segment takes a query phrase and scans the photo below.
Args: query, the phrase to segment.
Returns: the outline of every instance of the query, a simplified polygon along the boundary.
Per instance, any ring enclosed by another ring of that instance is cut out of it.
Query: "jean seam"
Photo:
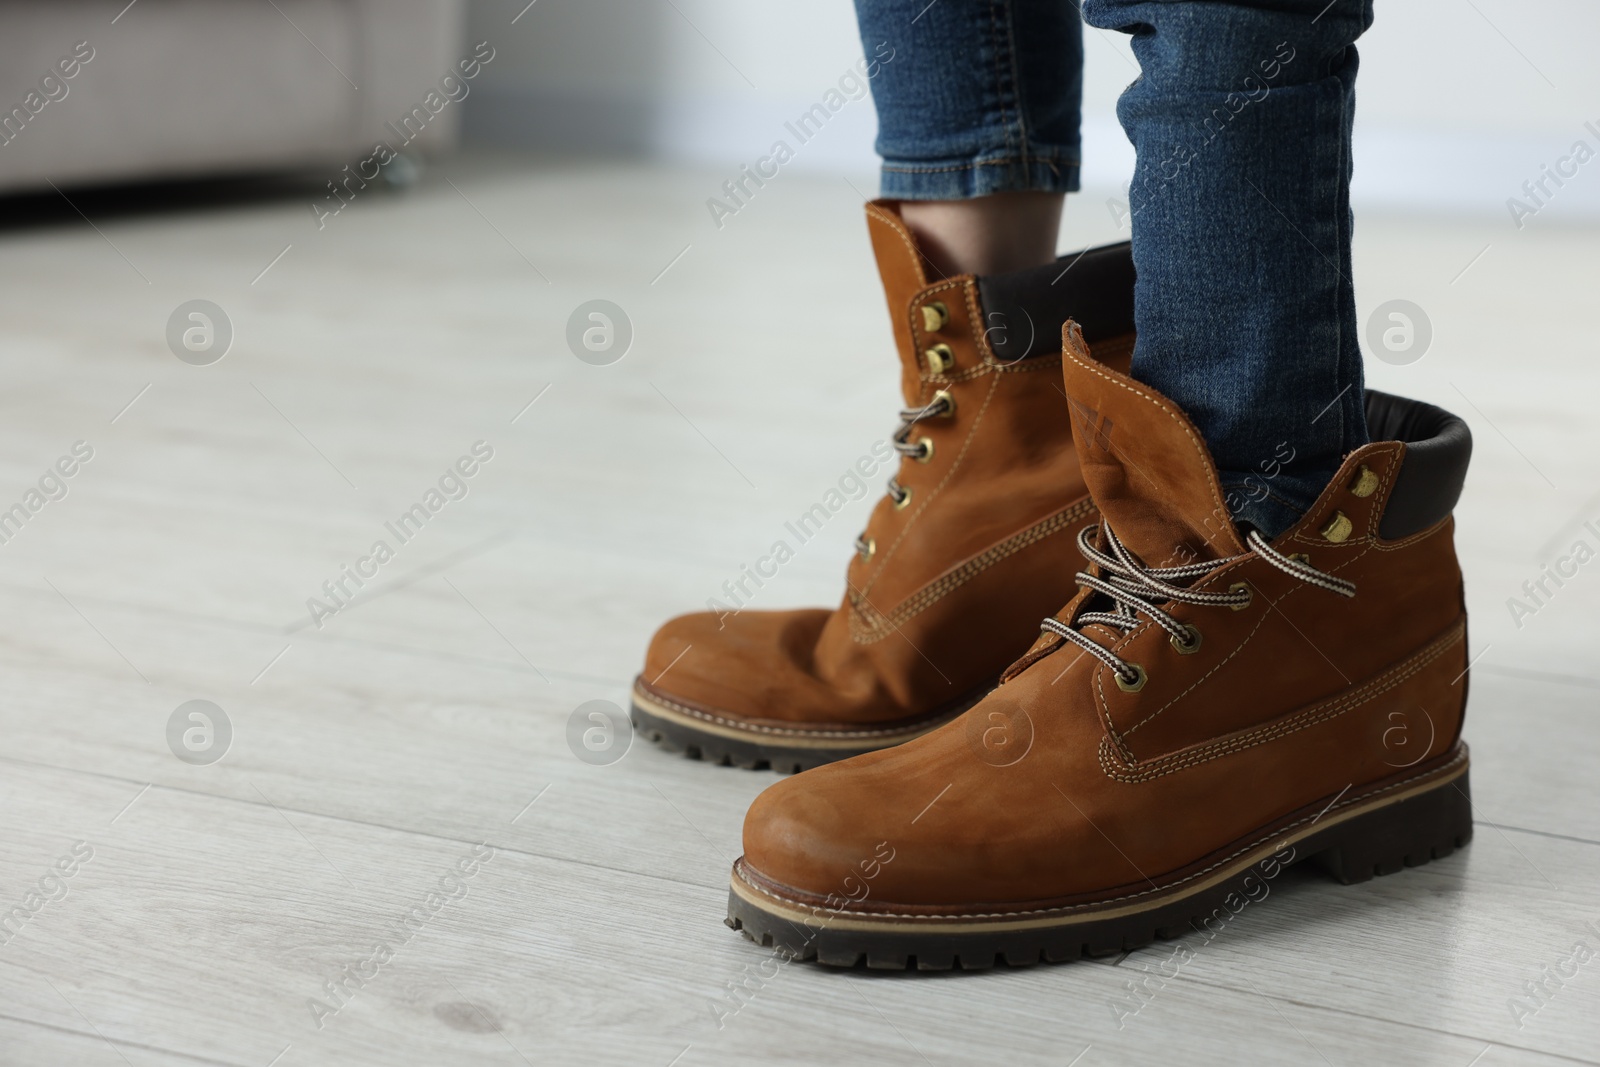
[[[1024,168],[1013,160],[985,161],[919,169],[886,167],[881,172],[883,195],[896,199],[921,200],[958,200],[988,196],[1003,192],[1043,190],[1062,193],[1075,192],[1079,187],[1080,168],[1076,163],[1048,162],[1035,158]]]
[[[1330,118],[1336,125],[1338,136],[1326,139],[1331,143],[1332,161],[1331,174],[1327,175],[1334,190],[1332,209],[1334,216],[1333,234],[1336,245],[1334,252],[1337,274],[1333,288],[1333,298],[1330,316],[1334,325],[1335,356],[1331,363],[1333,374],[1332,388],[1337,389],[1341,382],[1354,382],[1347,353],[1346,324],[1344,320],[1347,290],[1352,284],[1345,259],[1349,243],[1350,217],[1348,203],[1338,192],[1344,185],[1350,147],[1346,140],[1349,105],[1345,83],[1336,73],[1331,77],[1335,89],[1331,101],[1317,98],[1318,128],[1328,127]],[[1365,400],[1347,385],[1339,400],[1338,440],[1335,447],[1337,455],[1346,455],[1355,448],[1356,402]],[[1331,102],[1334,114],[1330,116],[1323,113]]]
[[[1325,158],[1329,151],[1323,148],[1318,154],[1323,157],[1318,168],[1318,181],[1327,180],[1333,192],[1331,210],[1334,216],[1332,229],[1335,272],[1329,316],[1333,324],[1334,358],[1328,363],[1331,373],[1330,391],[1338,390],[1345,371],[1343,308],[1344,302],[1344,287],[1347,281],[1343,262],[1343,236],[1345,220],[1339,216],[1340,200],[1337,192],[1345,161],[1342,134],[1344,119],[1343,86],[1335,76],[1338,104],[1332,117],[1326,113],[1328,104],[1321,92],[1315,98],[1315,129],[1325,129],[1330,118],[1337,122],[1341,137],[1322,139],[1324,144],[1331,142],[1332,167],[1327,166]],[[1338,454],[1346,453],[1352,433],[1350,406],[1345,396],[1341,396],[1339,404],[1338,439],[1334,447]]]
[[[1019,162],[1027,164],[1040,164],[1052,167],[1078,167],[1082,162],[1077,158],[1035,154],[1031,156],[1009,156],[997,159],[977,160],[972,162],[948,166],[923,166],[882,163],[882,169],[889,172],[911,174],[926,174],[971,171],[979,167],[1011,166]]]
[[[1341,334],[1352,325],[1357,333],[1348,346],[1341,335],[1339,367],[1346,381],[1363,384],[1361,389],[1353,389],[1343,404],[1341,454],[1347,454],[1371,440],[1365,417],[1364,375],[1359,346],[1359,328],[1354,312],[1353,261],[1352,253],[1353,217],[1349,201],[1349,185],[1353,170],[1354,79],[1346,83],[1341,79],[1340,171],[1338,176],[1341,192],[1339,200],[1341,242],[1340,259],[1346,271],[1341,303],[1337,311]],[[1347,46],[1346,62],[1360,65],[1354,42]]]
[[[1031,126],[1028,117],[1025,83],[1020,69],[1015,30],[1014,5],[1013,0],[1004,0],[1006,50],[1010,69],[1011,98],[1016,114],[1016,126],[1020,148],[1020,157],[1023,170],[1022,180],[1028,180],[1029,167],[1033,160],[1030,154],[1031,142]]]
[[[1016,84],[1014,79],[1008,84],[1005,74],[1002,52],[1011,53],[1009,34],[1003,40],[998,21],[997,14],[1006,0],[990,0],[991,43],[995,50],[995,84],[1000,116],[1000,125],[1005,141],[1007,157],[1011,158],[1014,151],[1014,140],[1009,105],[1015,97]],[[1009,24],[1009,8],[1007,12]]]

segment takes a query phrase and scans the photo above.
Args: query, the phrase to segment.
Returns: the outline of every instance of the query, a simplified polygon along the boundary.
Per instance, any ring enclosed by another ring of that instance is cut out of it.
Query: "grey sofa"
[[[341,166],[370,155],[378,138],[400,148],[401,131],[410,137],[405,151],[425,155],[448,147],[455,138],[462,107],[452,98],[436,111],[423,102],[448,74],[462,82],[457,64],[473,50],[463,42],[463,0],[134,0],[8,0],[0,5],[0,194],[74,185]]]

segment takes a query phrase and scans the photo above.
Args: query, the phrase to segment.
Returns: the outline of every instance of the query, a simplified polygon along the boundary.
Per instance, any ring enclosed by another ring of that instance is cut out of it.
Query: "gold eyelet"
[[[1341,543],[1347,540],[1353,531],[1353,522],[1341,511],[1336,511],[1319,532],[1324,539],[1333,543]]]
[[[1239,611],[1249,607],[1253,600],[1253,588],[1246,582],[1233,582],[1229,587],[1228,592],[1233,593],[1242,591],[1247,594],[1246,599],[1240,603],[1229,605],[1232,610]]]
[[[1145,671],[1140,664],[1130,662],[1126,664],[1134,674],[1133,680],[1129,681],[1119,672],[1113,671],[1114,678],[1119,689],[1125,692],[1137,692],[1142,689],[1148,679]]]
[[[1359,498],[1370,497],[1377,489],[1379,485],[1379,479],[1377,475],[1363,464],[1359,469],[1358,475],[1349,490],[1352,495]]]
[[[862,538],[860,546],[858,548],[858,554],[863,561],[870,560],[875,552],[875,540],[871,538]]]
[[[1190,625],[1186,628],[1190,638],[1186,641],[1182,641],[1175,635],[1169,635],[1170,642],[1175,650],[1184,655],[1193,654],[1199,650],[1203,636],[1197,627]]]
[[[924,353],[930,375],[945,375],[954,365],[954,353],[948,345],[941,343],[932,346]]]
[[[934,453],[935,445],[932,439],[925,436],[918,441],[921,451],[915,456],[916,462],[926,463],[930,461]]]
[[[940,330],[947,324],[949,317],[946,305],[938,301],[934,301],[920,307],[925,332],[933,333]]]
[[[909,505],[912,497],[912,490],[909,488],[902,488],[902,495],[894,500],[893,503],[895,510],[902,510]]]
[[[953,418],[956,411],[956,402],[954,397],[946,390],[941,389],[935,393],[931,403],[936,403],[942,399],[945,403],[946,409],[942,414],[936,417],[945,418]]]
[[[1307,565],[1310,565],[1311,561],[1310,556],[1305,553],[1290,553],[1287,558],[1293,561]]]

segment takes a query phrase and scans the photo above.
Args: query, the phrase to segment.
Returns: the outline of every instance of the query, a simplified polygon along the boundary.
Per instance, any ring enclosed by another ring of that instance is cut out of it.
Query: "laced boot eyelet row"
[[[1077,572],[1077,585],[1099,595],[1100,600],[1087,602],[1069,623],[1047,617],[1040,626],[1091,655],[1112,672],[1119,690],[1132,693],[1141,690],[1148,678],[1143,666],[1126,660],[1082,631],[1085,626],[1097,625],[1129,635],[1151,621],[1167,633],[1174,649],[1182,655],[1194,654],[1201,646],[1201,632],[1196,626],[1179,621],[1163,605],[1181,604],[1242,610],[1253,602],[1254,590],[1249,582],[1234,581],[1225,592],[1202,588],[1211,574],[1249,556],[1304,582],[1345,597],[1355,597],[1356,584],[1311,567],[1307,558],[1285,554],[1272,547],[1256,530],[1245,536],[1250,551],[1241,555],[1171,567],[1150,568],[1135,557],[1105,523],[1086,526],[1077,537],[1080,553],[1097,570]],[[1095,535],[1103,533],[1106,552],[1094,544]]]
[[[909,437],[914,428],[925,419],[938,418],[954,418],[957,403],[949,391],[941,389],[936,392],[929,403],[917,408],[905,409],[900,412],[901,425],[893,436],[893,447],[901,456],[923,463],[930,462],[936,448],[933,439],[925,435],[912,442]],[[910,487],[902,486],[896,477],[891,477],[887,484],[887,491],[897,512],[909,506],[913,495]],[[856,541],[856,549],[863,560],[870,559],[875,547],[871,539],[863,533]]]

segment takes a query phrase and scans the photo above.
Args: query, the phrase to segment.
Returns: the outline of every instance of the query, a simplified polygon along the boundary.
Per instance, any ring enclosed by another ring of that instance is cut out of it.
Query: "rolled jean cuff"
[[[887,198],[906,200],[957,200],[974,198],[1002,192],[1029,191],[1067,193],[1079,191],[1080,169],[1078,152],[1041,146],[1030,151],[1026,158],[1014,155],[963,161],[903,161],[885,158],[881,173],[881,195]]]

